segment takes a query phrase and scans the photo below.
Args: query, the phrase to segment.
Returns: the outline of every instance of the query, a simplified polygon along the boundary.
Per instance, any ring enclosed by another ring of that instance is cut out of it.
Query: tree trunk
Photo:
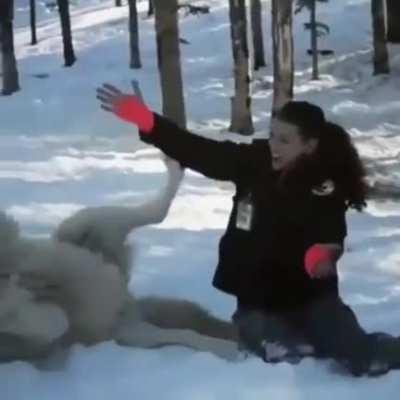
[[[384,0],[371,0],[371,10],[373,26],[373,38],[374,54],[373,58],[374,66],[374,75],[381,74],[387,74],[390,72],[388,51],[386,41],[386,12],[385,7]]]
[[[312,61],[312,80],[319,80],[318,59],[317,31],[316,18],[316,0],[311,0],[310,19],[310,31],[311,39]]]
[[[0,39],[3,81],[2,86],[2,95],[10,95],[20,89],[19,85],[18,72],[14,49],[13,27],[14,7],[14,0],[6,0],[0,11]]]
[[[2,4],[0,8],[0,20],[1,22],[6,21],[13,21],[14,17],[14,0],[1,0]]]
[[[163,114],[174,121],[181,127],[186,127],[186,121],[180,58],[179,36],[178,15],[178,4],[177,0],[154,0],[158,61],[162,94],[163,108]]]
[[[121,7],[122,5],[122,0],[115,0],[115,6],[117,7]]]
[[[0,78],[2,81],[3,73],[3,61],[2,44],[2,23],[0,19]]]
[[[249,54],[247,42],[247,34],[246,9],[245,0],[229,0],[230,4],[230,15],[231,33],[232,49],[234,65],[234,76],[235,88],[234,95],[231,99],[231,124],[228,131],[239,133],[245,135],[251,135],[254,131],[251,114],[250,82],[249,73]]]
[[[251,0],[251,18],[252,36],[254,52],[254,69],[257,70],[262,67],[265,67],[266,65],[264,53],[264,48],[262,26],[262,6],[260,0]]]
[[[61,22],[61,26],[63,41],[64,52],[65,66],[69,67],[73,65],[76,60],[73,48],[71,28],[70,20],[69,5],[69,0],[57,0]]]
[[[30,16],[31,36],[31,45],[33,45],[37,44],[36,25],[36,7],[35,0],[30,0]]]
[[[388,29],[387,34],[387,41],[395,43],[400,43],[400,0],[386,0],[387,2]]]
[[[130,68],[134,69],[138,69],[142,67],[140,58],[139,37],[138,21],[137,4],[137,0],[128,0],[129,10],[129,21],[130,43]]]
[[[273,111],[276,111],[293,98],[294,57],[293,52],[292,15],[292,0],[272,0],[272,27],[273,49],[274,80],[273,87]]]
[[[147,16],[149,17],[153,15],[154,15],[154,8],[153,1],[155,0],[148,0],[148,11]]]

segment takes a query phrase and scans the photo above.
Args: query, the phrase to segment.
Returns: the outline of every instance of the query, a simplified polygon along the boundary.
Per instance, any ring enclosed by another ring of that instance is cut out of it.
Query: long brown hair
[[[284,178],[286,186],[293,184],[298,186],[300,182],[307,185],[317,185],[330,178],[335,184],[337,191],[343,198],[348,206],[360,211],[366,206],[367,186],[365,179],[366,173],[362,162],[348,132],[339,125],[326,121],[325,116],[321,108],[313,104],[302,101],[290,101],[284,105],[282,109],[277,112],[276,117],[298,127],[300,136],[306,140],[313,138],[318,139],[318,145],[312,155],[302,157]]]

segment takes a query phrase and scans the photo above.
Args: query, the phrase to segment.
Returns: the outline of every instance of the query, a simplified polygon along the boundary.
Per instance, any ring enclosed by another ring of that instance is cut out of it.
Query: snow
[[[19,220],[25,232],[33,236],[47,236],[62,219],[83,206],[137,203],[145,199],[165,181],[165,171],[157,151],[139,142],[134,128],[118,121],[99,109],[95,96],[95,87],[109,81],[129,92],[131,79],[138,79],[147,102],[157,111],[161,106],[153,19],[146,19],[147,2],[139,2],[141,49],[144,69],[130,71],[128,63],[127,7],[115,8],[113,0],[74,0],[71,4],[74,43],[78,61],[72,68],[64,68],[57,11],[46,10],[43,1],[38,2],[38,46],[30,47],[28,0],[17,0],[15,42],[22,90],[10,97],[0,98],[0,206]],[[233,363],[177,346],[154,350],[123,348],[110,341],[90,347],[74,345],[66,361],[39,368],[26,362],[0,364],[0,391],[2,400],[49,399],[174,399],[292,399],[309,398],[398,399],[400,371],[395,371],[378,378],[354,378],[340,374],[327,362],[306,359],[296,366],[287,364],[267,365],[255,358]],[[310,40],[302,25],[309,18],[305,12],[295,17],[296,72],[295,92],[298,99],[306,99],[321,105],[329,117],[349,129],[375,180],[392,185],[400,183],[400,109],[399,92],[400,52],[398,46],[390,45],[392,75],[386,77],[372,76],[371,24],[368,0],[331,1],[318,7],[318,19],[331,25],[331,34],[321,40],[321,47],[335,49],[335,55],[321,59],[321,81],[309,82],[311,59],[304,53]],[[210,283],[217,259],[217,243],[227,221],[233,192],[230,184],[214,182],[187,170],[183,184],[167,218],[162,224],[137,230],[130,238],[136,245],[137,253],[134,279],[129,285],[136,295],[158,294],[195,300],[221,318],[229,319],[235,307],[234,299],[215,290]],[[362,325],[369,331],[381,330],[400,335],[400,206],[397,200],[371,201],[365,213],[351,212],[348,217],[349,233],[346,252],[340,264],[341,294],[357,314]],[[233,84],[227,1],[212,0],[210,15],[181,17],[181,35],[191,44],[181,45],[187,115],[190,128],[201,134],[218,139],[247,140],[227,132]],[[269,1],[264,1],[264,30],[268,67],[256,73],[253,88],[253,112],[257,136],[263,137],[268,130],[271,101],[271,53]]]

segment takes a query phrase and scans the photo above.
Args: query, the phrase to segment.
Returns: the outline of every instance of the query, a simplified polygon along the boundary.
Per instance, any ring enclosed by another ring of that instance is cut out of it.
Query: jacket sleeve
[[[247,144],[238,144],[228,141],[217,141],[199,136],[179,127],[174,123],[166,118],[155,113],[155,124],[153,130],[148,133],[140,132],[140,137],[142,141],[155,146],[172,158],[178,161],[183,166],[194,170],[210,178],[237,182],[241,177],[254,175],[255,170],[254,161],[252,156],[251,145]]]
[[[343,246],[344,240],[347,234],[347,229],[345,217],[346,207],[344,201],[334,196],[321,197],[315,196],[312,200],[312,209],[309,223],[307,228],[306,239],[308,246],[311,246],[318,243],[326,244],[329,243],[335,243]]]

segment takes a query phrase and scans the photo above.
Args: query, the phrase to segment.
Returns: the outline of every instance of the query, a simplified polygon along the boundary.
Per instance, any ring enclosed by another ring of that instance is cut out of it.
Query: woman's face
[[[277,171],[283,170],[291,164],[302,155],[309,155],[316,149],[318,142],[316,138],[307,139],[300,135],[299,128],[295,125],[276,118],[274,118],[271,125],[270,144],[272,159],[272,168]]]

